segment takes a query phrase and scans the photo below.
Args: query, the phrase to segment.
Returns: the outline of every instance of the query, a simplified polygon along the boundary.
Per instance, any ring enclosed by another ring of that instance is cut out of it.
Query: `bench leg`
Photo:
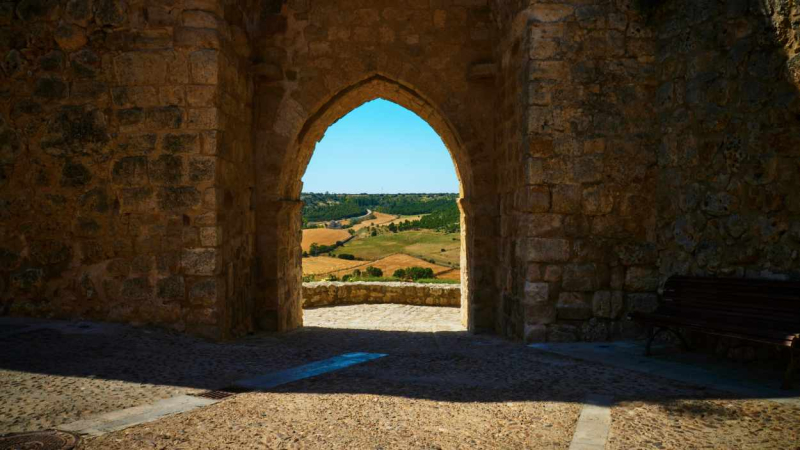
[[[645,350],[645,356],[651,356],[651,346],[653,341],[657,334],[656,330],[655,332],[655,327],[648,325],[647,328],[646,335],[647,333],[647,338]]]
[[[685,337],[680,331],[676,330],[671,330],[679,339],[681,342],[681,344],[685,351],[689,351],[693,349],[692,348],[688,341]]]
[[[787,390],[792,389],[793,383],[798,366],[800,363],[800,346],[796,343],[799,341],[795,340],[792,347],[790,349],[790,361],[786,371],[784,377],[783,383],[781,387],[782,389]]]

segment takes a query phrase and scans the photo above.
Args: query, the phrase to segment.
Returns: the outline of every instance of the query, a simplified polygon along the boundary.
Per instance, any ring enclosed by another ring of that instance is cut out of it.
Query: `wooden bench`
[[[788,347],[790,352],[790,362],[784,377],[783,388],[790,389],[800,360],[800,282],[672,276],[666,283],[663,298],[653,313],[631,312],[630,318],[647,326],[648,337],[645,354],[650,355],[651,343],[660,332],[671,332],[679,337],[685,348],[689,349],[689,343],[680,331],[688,330],[751,341]]]

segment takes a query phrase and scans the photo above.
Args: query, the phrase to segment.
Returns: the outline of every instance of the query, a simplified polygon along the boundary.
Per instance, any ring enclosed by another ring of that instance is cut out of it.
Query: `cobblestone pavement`
[[[0,432],[40,429],[182,393],[225,386],[233,381],[351,352],[387,353],[384,358],[275,388],[271,392],[239,394],[217,404],[85,441],[84,449],[325,448],[568,448],[586,394],[611,395],[615,400],[609,448],[797,448],[800,419],[798,408],[760,400],[748,400],[661,378],[541,352],[493,336],[471,335],[463,331],[411,332],[382,329],[348,329],[359,323],[365,326],[411,327],[398,322],[408,316],[429,321],[418,329],[458,327],[457,309],[381,306],[323,308],[306,312],[308,328],[280,335],[257,336],[231,343],[211,343],[159,330],[114,326],[91,333],[70,333],[59,330],[39,330],[0,338]]]
[[[394,331],[427,332],[452,331],[465,331],[460,322],[460,309],[449,307],[434,307],[403,305],[379,305],[354,305],[305,309],[304,314],[304,323],[306,327],[315,327],[345,329],[360,329]]]

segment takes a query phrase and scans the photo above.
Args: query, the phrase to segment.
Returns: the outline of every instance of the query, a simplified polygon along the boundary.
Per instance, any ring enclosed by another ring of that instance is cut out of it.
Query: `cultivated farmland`
[[[401,253],[427,260],[432,259],[438,264],[458,266],[460,262],[460,235],[456,233],[444,233],[427,230],[414,230],[396,233],[384,233],[374,237],[362,238],[355,239],[347,243],[342,248],[337,249],[336,253],[343,253],[352,254],[361,259],[374,261],[389,255]]]
[[[307,252],[312,244],[315,243],[322,245],[332,245],[339,241],[345,241],[351,237],[348,231],[343,229],[325,229],[318,228],[314,229],[304,229],[302,239],[302,249]]]
[[[342,270],[351,270],[356,267],[369,264],[369,261],[352,261],[326,256],[320,256],[316,257],[307,257],[303,259],[303,275],[312,275],[325,274]]]
[[[375,219],[366,220],[353,226],[352,229],[356,231],[374,225],[387,225],[398,217],[397,215],[393,215],[379,212],[374,212]]]

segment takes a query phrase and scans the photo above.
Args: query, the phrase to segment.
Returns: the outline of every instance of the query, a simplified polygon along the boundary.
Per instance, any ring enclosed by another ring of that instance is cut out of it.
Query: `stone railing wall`
[[[392,283],[380,282],[314,282],[310,283],[303,283],[303,307],[314,307],[334,305],[373,303],[385,303],[438,306],[459,306],[461,299],[461,289],[459,285],[445,285],[396,282]]]

